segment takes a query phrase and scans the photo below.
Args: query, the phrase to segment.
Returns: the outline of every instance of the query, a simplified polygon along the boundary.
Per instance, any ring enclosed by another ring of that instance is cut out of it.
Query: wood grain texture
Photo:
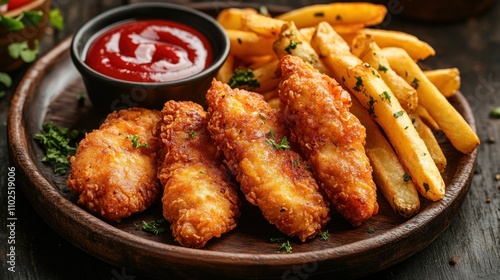
[[[394,15],[385,28],[401,30],[415,34],[436,48],[437,56],[425,62],[430,68],[457,67],[461,70],[462,82],[462,92],[470,104],[476,119],[478,133],[482,142],[479,148],[475,174],[469,191],[456,215],[448,221],[452,223],[437,239],[424,249],[407,259],[366,278],[367,279],[498,279],[500,275],[500,198],[499,181],[495,180],[495,175],[500,173],[500,121],[489,118],[489,111],[496,106],[500,106],[500,77],[498,73],[500,62],[498,50],[500,39],[499,5],[494,5],[488,12],[473,19],[449,25],[424,25],[399,19]],[[148,279],[143,275],[129,267],[110,265],[77,248],[66,240],[43,221],[25,197],[19,187],[16,193],[16,231],[17,273],[11,273],[3,269],[0,273],[0,279],[128,279]],[[73,17],[67,18],[67,29],[46,38],[42,43],[42,52],[46,52],[62,39],[71,33],[90,16],[98,1],[59,1],[64,12],[73,8]],[[6,123],[11,99],[14,93],[14,86],[0,102],[0,162],[9,164],[0,164],[0,198],[6,202],[7,167],[12,166],[8,156]],[[314,265],[305,263],[294,271],[284,271],[283,280],[309,276],[309,272],[315,269]],[[16,86],[29,67],[26,66],[12,74]],[[174,271],[168,279],[188,279],[184,271]],[[309,4],[314,1],[287,1],[296,6]],[[3,208],[0,226],[5,229],[6,213]],[[119,5],[121,1],[103,1],[107,5]],[[6,244],[6,233],[1,231],[2,244]],[[458,260],[455,265],[450,265],[449,260],[454,257]],[[22,178],[17,174],[16,183],[21,184]],[[6,254],[4,245],[1,250],[2,255]],[[487,143],[490,138],[496,140],[492,143]],[[99,7],[105,9],[111,6]]]

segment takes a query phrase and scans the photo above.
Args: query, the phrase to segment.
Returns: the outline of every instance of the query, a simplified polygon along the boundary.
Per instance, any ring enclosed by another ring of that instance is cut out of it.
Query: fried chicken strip
[[[298,143],[305,158],[310,162],[313,172],[336,209],[344,218],[354,226],[359,226],[366,220],[378,212],[378,206],[376,198],[376,187],[372,177],[372,169],[364,149],[364,144],[366,135],[365,130],[356,117],[349,112],[349,107],[351,103],[350,96],[337,82],[328,76],[320,73],[296,56],[286,56],[281,59],[282,80],[279,86],[280,109],[291,131],[292,136]]]
[[[160,111],[137,108],[132,108],[110,113],[99,128],[87,134],[80,143],[76,153],[71,159],[71,171],[67,180],[68,188],[79,195],[78,204],[85,206],[90,212],[97,213],[106,219],[119,222],[123,218],[127,217],[135,213],[143,211],[153,204],[161,195],[161,187],[157,178],[157,160],[158,138],[154,135],[157,123],[160,119]]]
[[[329,220],[329,204],[323,197],[316,182],[298,153],[291,150],[286,139],[287,129],[279,118],[279,112],[271,108],[259,94],[237,89],[231,89],[228,85],[214,80],[207,94],[209,123],[208,128],[219,150],[223,151],[230,170],[235,173],[240,184],[240,188],[249,202],[259,207],[265,219],[289,236],[297,236],[302,242],[317,235]]]
[[[237,186],[231,182],[231,178],[223,164],[223,160],[208,132],[207,125],[206,113],[199,104],[187,101],[183,102],[167,101],[162,111],[163,119],[159,126],[164,157],[160,159],[158,177],[164,187],[164,191],[162,199],[163,207],[163,215],[171,224],[172,233],[176,241],[185,247],[201,248],[211,239],[231,230],[236,227],[240,202],[237,192]]]

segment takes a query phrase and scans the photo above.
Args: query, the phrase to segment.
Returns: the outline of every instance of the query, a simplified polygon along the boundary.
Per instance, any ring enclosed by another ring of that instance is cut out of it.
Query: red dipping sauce
[[[106,31],[93,42],[88,49],[85,62],[93,69],[107,76],[122,80],[147,83],[172,81],[185,78],[201,72],[212,63],[213,55],[209,41],[201,32],[189,26],[177,22],[165,20],[139,20],[121,24]]]

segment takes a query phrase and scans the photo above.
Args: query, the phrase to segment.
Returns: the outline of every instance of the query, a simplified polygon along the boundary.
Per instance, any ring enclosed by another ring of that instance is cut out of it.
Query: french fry
[[[414,127],[410,118],[400,105],[396,98],[386,98],[393,95],[391,89],[384,83],[382,79],[373,74],[374,69],[369,65],[364,63],[350,52],[345,51],[347,43],[342,38],[340,42],[334,42],[335,38],[341,38],[335,31],[327,22],[319,23],[313,40],[320,51],[320,55],[324,60],[325,65],[341,79],[336,79],[355,96],[382,128],[390,141],[401,161],[410,175],[419,193],[430,200],[435,201],[443,198],[445,193],[445,184],[436,165],[430,156],[425,144]],[[345,45],[342,49],[332,49],[331,45]]]
[[[230,44],[231,53],[239,57],[250,56],[257,56],[268,55],[273,54],[273,47],[274,39],[260,36],[252,32],[248,31],[228,29],[227,28],[226,32],[229,38]]]
[[[280,58],[284,56],[289,54],[300,57],[322,73],[328,73],[328,71],[313,48],[306,39],[304,39],[299,31],[293,22],[288,22],[282,26],[283,28],[279,35],[277,40],[273,43],[273,49],[276,55]]]
[[[436,165],[441,173],[445,170],[447,164],[447,160],[434,134],[430,128],[426,125],[418,115],[411,114],[412,121],[418,133],[423,140],[427,147],[430,153],[430,155],[436,164]]]
[[[275,60],[271,62],[261,66],[261,67],[253,69],[253,72],[256,80],[259,82],[260,86],[255,90],[260,93],[270,91],[277,87],[280,80],[280,78],[277,74],[276,70],[277,72],[279,61]]]
[[[455,68],[447,68],[443,69],[427,70],[423,71],[426,76],[446,98],[451,97],[455,95],[460,88],[461,84],[460,74],[459,69]]]
[[[336,3],[311,5],[284,13],[276,17],[281,20],[294,22],[298,28],[316,26],[319,22],[326,21],[333,25],[346,25],[350,26],[354,25],[359,26],[368,26],[380,24],[383,20],[387,12],[386,6],[367,3]]]
[[[355,37],[352,43],[352,53],[365,62],[368,63],[377,70],[380,76],[389,87],[403,108],[408,112],[414,111],[418,104],[418,100],[416,90],[412,87],[390,67],[389,63],[385,57],[380,53],[380,49],[371,35],[362,33]]]
[[[242,8],[244,9],[236,8],[228,8],[223,10],[218,14],[218,15],[216,19],[223,28],[227,29],[242,30],[242,21],[241,19],[244,14],[258,14],[258,13],[255,9],[251,8]]]
[[[250,13],[246,13],[241,16],[242,25],[242,29],[245,30],[251,31],[261,36],[275,38],[278,36],[281,31],[282,27],[286,22],[285,21],[273,18],[259,14]]]
[[[228,83],[233,73],[235,66],[235,58],[234,56],[231,52],[217,73],[216,78],[218,80],[225,83]]]
[[[308,27],[304,28],[300,28],[299,31],[303,39],[309,43],[310,44],[313,35],[314,35],[316,28],[314,27]]]
[[[439,130],[439,126],[436,121],[432,118],[427,110],[422,106],[417,106],[417,107],[414,113],[420,117],[429,128],[431,128],[431,130]]]
[[[362,106],[356,98],[352,98],[352,105],[350,110],[359,120],[366,129],[366,140],[365,149],[373,169],[373,174],[377,187],[381,192],[394,211],[404,217],[408,218],[418,213],[420,206],[420,202],[418,193],[412,180],[410,180],[404,168],[392,147],[380,130],[378,126],[368,113]]]
[[[473,152],[479,144],[480,140],[475,133],[461,115],[457,111],[430,81],[419,67],[404,49],[398,48],[386,48],[381,50],[388,60],[391,66],[399,75],[403,77],[412,85],[416,88],[419,98],[419,106],[426,108],[432,118],[436,121],[440,128],[445,134],[455,148],[465,154],[469,154]]]
[[[356,32],[358,34],[346,33],[338,33],[347,41],[352,40],[356,36],[361,33],[367,34],[372,36],[375,41],[380,48],[394,47],[398,47],[406,50],[413,60],[417,61],[422,60],[430,56],[435,55],[435,51],[430,45],[413,35],[403,32],[390,30],[378,29],[365,28]]]

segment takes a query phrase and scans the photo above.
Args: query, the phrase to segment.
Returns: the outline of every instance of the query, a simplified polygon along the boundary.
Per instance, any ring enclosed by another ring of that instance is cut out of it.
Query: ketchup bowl
[[[228,56],[229,50],[229,40],[224,30],[215,19],[202,12],[175,4],[163,3],[142,3],[128,5],[109,10],[86,22],[75,34],[72,40],[70,50],[72,61],[81,75],[89,97],[94,106],[107,111],[113,111],[130,107],[141,107],[159,109],[169,100],[181,101],[186,100],[193,101],[205,106],[205,94],[212,80]]]

